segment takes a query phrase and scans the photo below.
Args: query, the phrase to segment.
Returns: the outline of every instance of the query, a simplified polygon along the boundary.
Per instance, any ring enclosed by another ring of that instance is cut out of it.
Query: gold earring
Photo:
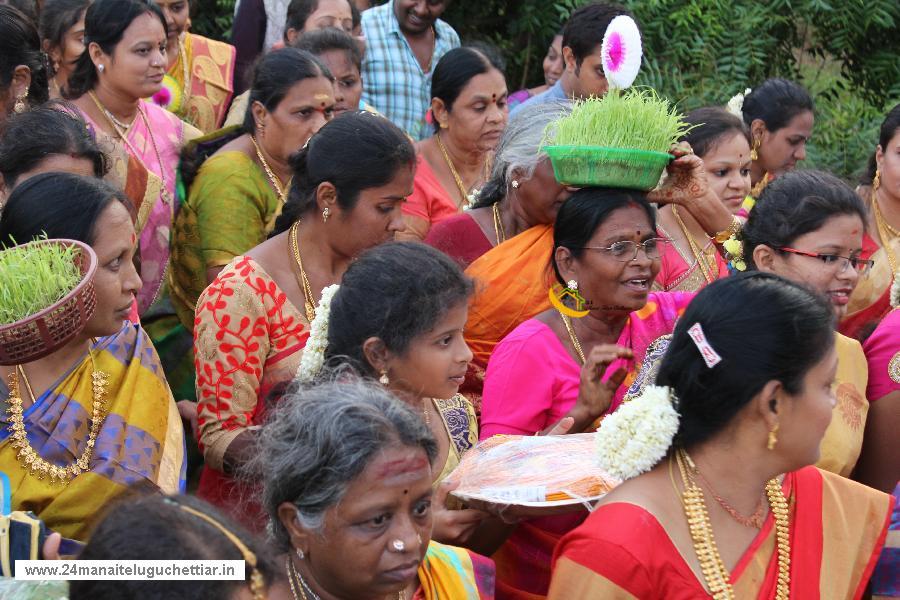
[[[768,435],[767,444],[767,449],[771,451],[772,449],[773,451],[777,443],[777,432],[779,428],[779,423],[778,425],[777,421],[773,429],[769,431]]]
[[[751,161],[757,161],[759,158],[758,151],[760,144],[760,139],[754,139],[752,148],[750,154]]]
[[[448,124],[444,122],[441,122],[440,124],[440,128],[442,129],[446,129],[448,128]]]
[[[874,177],[872,181],[872,191],[873,193],[877,191],[879,189],[880,185],[880,169],[876,169],[876,171]]]
[[[322,214],[323,222],[327,222],[328,219],[330,215],[330,209],[331,208],[327,207],[323,210]]]
[[[28,95],[27,89],[24,94],[17,97],[13,108],[14,112],[18,114],[25,112],[27,108],[25,101]]]
[[[381,370],[381,375],[378,382],[385,386],[389,385],[390,381],[388,375],[387,370]]]

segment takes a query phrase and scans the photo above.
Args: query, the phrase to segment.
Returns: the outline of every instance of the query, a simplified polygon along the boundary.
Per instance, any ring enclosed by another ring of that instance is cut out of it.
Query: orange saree
[[[465,328],[465,338],[474,355],[461,392],[476,400],[480,398],[487,364],[495,346],[518,325],[550,307],[548,292],[551,281],[549,265],[553,248],[553,225],[537,225],[495,247],[473,262],[465,272],[476,281],[476,293],[470,303],[468,318]],[[480,407],[480,402],[474,401],[476,408]]]
[[[893,497],[838,476],[809,466],[785,476],[784,490],[790,501],[790,597],[811,600],[822,598],[860,599],[884,544]],[[620,502],[602,505],[577,529],[563,538],[555,552],[549,599],[577,600],[590,598],[683,600],[710,597],[654,515],[635,505]],[[761,530],[732,571],[729,578],[736,598],[767,600],[775,598],[778,568],[773,519],[770,514]]]

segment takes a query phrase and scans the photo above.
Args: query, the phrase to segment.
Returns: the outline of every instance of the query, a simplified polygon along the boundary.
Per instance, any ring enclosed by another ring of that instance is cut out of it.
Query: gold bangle
[[[715,234],[712,239],[717,243],[722,244],[730,238],[738,233],[742,226],[741,222],[737,217],[733,217],[731,223],[728,228]]]

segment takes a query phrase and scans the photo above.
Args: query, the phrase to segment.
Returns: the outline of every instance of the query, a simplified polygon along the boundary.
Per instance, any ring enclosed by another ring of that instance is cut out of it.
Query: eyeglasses
[[[855,257],[849,257],[833,254],[818,253],[803,251],[787,247],[777,248],[778,251],[786,252],[819,259],[827,266],[831,267],[835,267],[840,264],[838,271],[843,273],[850,265],[860,275],[867,275],[874,264],[874,260],[868,260]]]
[[[659,260],[667,245],[671,241],[667,238],[650,238],[641,243],[637,243],[633,241],[622,241],[616,242],[607,247],[582,247],[583,250],[594,250],[608,253],[616,260],[622,262],[629,262],[636,259],[639,248],[643,249],[645,255],[648,259],[655,260]]]

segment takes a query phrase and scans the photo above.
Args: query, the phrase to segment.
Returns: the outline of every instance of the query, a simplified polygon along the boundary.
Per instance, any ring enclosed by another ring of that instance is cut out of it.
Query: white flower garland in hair
[[[890,305],[895,308],[900,307],[900,269],[894,275],[894,281],[891,288],[890,297]]]
[[[743,120],[743,116],[742,112],[745,96],[751,93],[751,88],[746,88],[743,93],[739,93],[732,97],[727,103],[726,108],[730,113]]]
[[[327,347],[328,335],[328,327],[330,315],[330,304],[340,285],[334,284],[323,289],[321,299],[315,312],[315,316],[310,326],[310,336],[303,350],[303,354],[296,375],[299,380],[304,382],[312,380],[321,370],[324,364],[324,354]]]
[[[650,470],[663,458],[670,447],[679,425],[679,415],[673,406],[671,388],[658,386],[647,386],[641,395],[621,406],[617,411],[603,419],[597,433],[596,449],[599,466],[611,475],[624,481],[635,477]]]

